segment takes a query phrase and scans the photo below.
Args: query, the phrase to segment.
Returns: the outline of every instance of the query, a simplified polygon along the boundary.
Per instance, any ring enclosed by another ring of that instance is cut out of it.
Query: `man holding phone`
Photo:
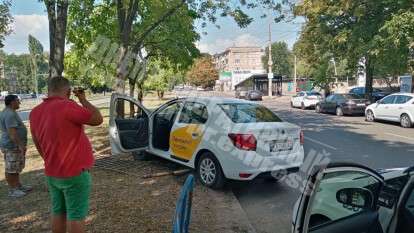
[[[71,89],[69,81],[63,77],[54,77],[49,80],[48,87],[48,97],[39,105],[32,110],[30,116],[30,127],[34,143],[45,163],[45,172],[52,204],[52,232],[57,233],[66,232],[66,228],[72,233],[85,232],[84,226],[84,222],[89,210],[89,197],[91,189],[91,177],[88,170],[93,166],[94,160],[92,148],[91,144],[84,131],[84,125],[98,126],[104,121],[98,109],[87,100],[83,90],[73,90],[74,94],[78,99],[82,106],[70,99],[71,93]]]

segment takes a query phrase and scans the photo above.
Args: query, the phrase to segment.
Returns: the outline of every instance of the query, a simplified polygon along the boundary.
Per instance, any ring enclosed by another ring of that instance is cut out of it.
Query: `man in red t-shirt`
[[[75,96],[79,99],[81,106],[69,98],[71,94],[71,89],[69,81],[65,78],[61,77],[55,77],[49,80],[48,86],[49,90],[48,97],[39,105],[32,110],[30,114],[30,127],[34,143],[44,161],[45,167],[45,172],[52,204],[52,232],[66,232],[66,225],[71,233],[85,232],[84,225],[84,221],[88,213],[89,207],[89,198],[91,187],[91,178],[88,170],[93,166],[94,160],[92,147],[87,137],[84,132],[84,125],[96,126],[101,124],[103,120],[102,116],[97,108],[87,101],[83,91],[74,91]]]

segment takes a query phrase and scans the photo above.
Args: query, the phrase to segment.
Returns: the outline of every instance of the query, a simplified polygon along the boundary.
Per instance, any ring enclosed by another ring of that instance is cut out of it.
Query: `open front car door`
[[[378,196],[384,183],[383,177],[375,171],[362,165],[347,163],[336,163],[325,166],[315,168],[311,175],[308,177],[307,184],[297,204],[293,221],[293,233],[382,233],[383,231],[378,216]]]
[[[131,152],[136,152],[146,150],[149,144],[149,111],[142,106],[139,102],[132,98],[127,96],[115,93],[111,95],[110,110],[109,131],[109,135],[112,153],[114,155]]]

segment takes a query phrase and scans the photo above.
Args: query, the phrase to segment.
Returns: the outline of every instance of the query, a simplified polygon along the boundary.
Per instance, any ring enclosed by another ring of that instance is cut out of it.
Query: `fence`
[[[193,175],[189,175],[186,180],[181,190],[180,195],[177,202],[176,210],[174,220],[173,233],[188,233],[189,223],[190,225],[191,212],[192,202],[194,183],[194,177]]]

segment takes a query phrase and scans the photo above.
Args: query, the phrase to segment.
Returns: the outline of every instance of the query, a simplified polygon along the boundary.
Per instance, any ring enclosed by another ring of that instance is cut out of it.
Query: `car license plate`
[[[359,103],[361,104],[357,104],[357,106],[365,106],[365,104],[363,103]]]
[[[292,150],[293,146],[293,142],[292,140],[288,140],[278,141],[274,140],[276,141],[270,141],[269,144],[270,148],[270,152],[276,152]]]

